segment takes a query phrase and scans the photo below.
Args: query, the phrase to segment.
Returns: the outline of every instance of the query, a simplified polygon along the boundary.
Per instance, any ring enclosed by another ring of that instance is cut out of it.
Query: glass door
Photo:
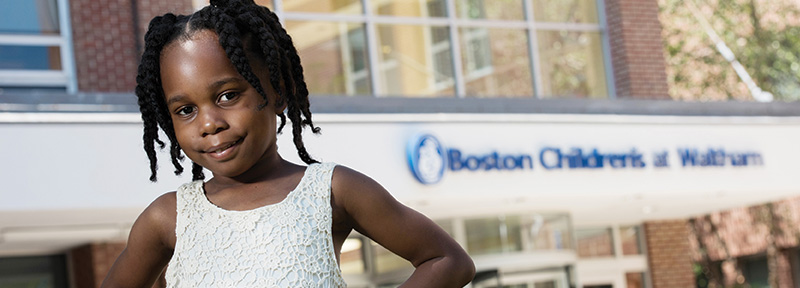
[[[552,269],[535,271],[506,273],[494,271],[484,272],[485,274],[478,273],[472,284],[473,288],[570,288],[567,273],[561,268],[556,268]]]

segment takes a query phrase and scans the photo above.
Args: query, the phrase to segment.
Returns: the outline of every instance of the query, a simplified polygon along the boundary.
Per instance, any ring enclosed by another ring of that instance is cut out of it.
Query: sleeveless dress
[[[182,185],[177,191],[176,243],[173,256],[168,265],[165,277],[168,287],[346,287],[336,260],[332,238],[332,208],[330,202],[331,193],[330,186],[334,163],[310,164],[297,187],[281,202],[245,211],[225,210],[208,201],[205,195],[202,181],[196,181]]]

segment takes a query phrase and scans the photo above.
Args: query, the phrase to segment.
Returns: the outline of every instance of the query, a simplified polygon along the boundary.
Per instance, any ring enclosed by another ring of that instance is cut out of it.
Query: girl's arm
[[[126,287],[151,287],[162,272],[171,257],[175,241],[176,201],[175,192],[161,195],[143,211],[135,222],[130,233],[126,248],[117,259],[111,268],[101,287],[107,288]]]
[[[416,269],[411,276],[401,287],[462,287],[471,281],[475,272],[474,264],[465,251],[444,231],[435,223],[423,215],[399,203],[381,186],[369,177],[342,166],[337,166],[334,171],[332,186],[335,209],[343,209],[346,213],[346,219],[352,227],[362,234],[374,240],[394,253],[410,261]]]

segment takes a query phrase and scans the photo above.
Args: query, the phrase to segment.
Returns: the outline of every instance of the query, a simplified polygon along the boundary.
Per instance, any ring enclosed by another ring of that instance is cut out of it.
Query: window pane
[[[359,238],[347,238],[343,244],[341,249],[340,260],[340,267],[343,274],[360,274],[365,272],[365,263],[363,257],[363,249],[362,251],[363,241]]]
[[[3,0],[2,5],[3,6],[0,10],[0,33],[39,34],[59,34],[59,28],[58,9],[56,0]]]
[[[545,281],[543,282],[538,282],[534,283],[534,288],[554,288],[558,287],[556,281]]]
[[[535,21],[540,22],[557,22],[580,23],[598,23],[597,9],[595,0],[533,0]]]
[[[383,273],[391,271],[409,268],[413,268],[413,265],[409,262],[388,250],[377,243],[371,241],[374,253],[376,270],[377,273]]]
[[[532,250],[555,250],[572,249],[572,240],[570,230],[569,217],[565,215],[540,215],[536,214],[531,216],[532,222],[529,228],[532,241]]]
[[[614,257],[613,242],[610,228],[599,228],[597,229],[576,229],[577,251],[579,257]]]
[[[450,219],[447,219],[443,220],[435,220],[434,222],[440,227],[449,235],[452,237],[456,236],[454,234],[453,221]]]
[[[561,31],[538,31],[539,58],[542,77],[542,98],[561,97],[559,96],[588,98],[608,98],[600,32]]]
[[[626,227],[620,227],[620,233],[622,248],[623,255],[637,255],[642,254],[640,239],[640,230],[638,226],[630,226]]]
[[[379,25],[375,26],[378,34],[379,63],[381,87],[380,95],[389,96],[421,97],[442,96],[453,96],[453,78],[451,46],[449,40],[449,30],[445,27],[413,25]]]
[[[485,218],[481,219],[475,219],[465,220],[465,229],[467,236],[467,249],[470,254],[492,254],[501,253],[503,250],[503,243],[500,228],[502,222],[500,218]]]
[[[447,17],[446,0],[394,0],[390,1],[384,0],[370,0],[370,5],[373,9],[373,13],[377,15],[411,17]]]
[[[26,46],[4,45],[0,45],[0,69],[49,70],[61,70],[60,48],[56,46],[51,47],[39,46]]]
[[[364,26],[359,24],[330,22],[286,21],[286,30],[292,37],[303,65],[305,78],[310,93],[318,95],[366,95],[370,93],[369,69]]]
[[[273,10],[273,1],[271,0],[255,0],[255,2],[259,5],[268,7],[271,10]],[[207,2],[209,1],[204,1]]]
[[[9,258],[0,258],[0,287],[53,287],[55,288],[68,287],[66,261],[64,256],[60,255],[56,256],[13,257]]]
[[[522,0],[455,0],[456,7],[458,18],[477,19],[513,20],[524,20],[524,8]]]
[[[282,1],[283,10],[287,12],[301,12],[324,13],[355,14],[363,14],[363,9],[360,0],[291,0],[291,1]]]
[[[556,250],[568,248],[564,244],[569,242],[568,224],[564,216],[520,215],[503,216],[464,220],[467,237],[467,250],[472,254],[494,254],[538,250]]]
[[[463,28],[459,30],[460,35],[463,73],[466,84],[466,96],[471,97],[533,97],[533,88],[528,50],[528,38],[525,30],[513,29]]]
[[[629,288],[644,288],[644,279],[643,272],[635,272],[633,273],[626,273],[626,287]]]

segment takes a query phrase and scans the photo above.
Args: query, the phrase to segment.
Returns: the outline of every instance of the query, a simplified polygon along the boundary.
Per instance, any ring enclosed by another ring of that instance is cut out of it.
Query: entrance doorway
[[[568,274],[565,268],[556,268],[542,269],[534,271],[517,271],[513,272],[491,271],[484,271],[476,273],[475,279],[472,283],[472,288],[569,288],[570,286]]]

